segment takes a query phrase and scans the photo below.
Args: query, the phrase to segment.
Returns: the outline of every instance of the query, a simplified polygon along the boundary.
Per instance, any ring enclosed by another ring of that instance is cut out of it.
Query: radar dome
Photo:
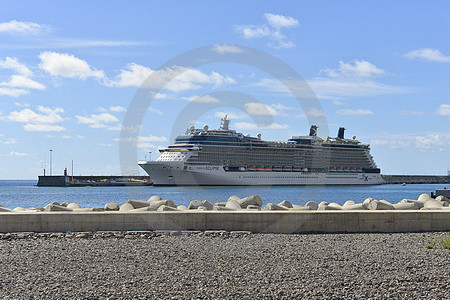
[[[261,139],[261,133],[258,133],[257,136],[258,139]]]
[[[196,131],[195,130],[195,126],[193,125],[192,125],[189,127],[189,131],[192,132]]]
[[[209,128],[208,125],[204,125],[203,127],[204,131],[208,131]]]

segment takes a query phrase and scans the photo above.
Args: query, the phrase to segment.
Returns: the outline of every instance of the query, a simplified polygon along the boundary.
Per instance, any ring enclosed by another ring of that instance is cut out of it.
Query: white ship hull
[[[150,161],[138,163],[149,175],[155,186],[260,186],[306,185],[375,185],[385,183],[379,173],[343,172],[321,172],[315,173],[311,172],[257,171],[225,171],[223,166],[197,165],[186,165],[181,162],[170,162]]]

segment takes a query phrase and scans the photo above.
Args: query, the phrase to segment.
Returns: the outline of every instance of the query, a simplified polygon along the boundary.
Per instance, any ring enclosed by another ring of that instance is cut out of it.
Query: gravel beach
[[[261,234],[218,232],[133,232],[119,233],[100,232],[96,233],[54,234],[0,234],[0,299],[17,299],[43,298],[54,299],[75,298],[104,299],[131,298],[211,299],[289,298],[320,299],[351,298],[450,299],[450,251],[437,245],[432,249],[424,248],[431,238],[437,239],[450,236],[449,232],[377,234],[311,234],[301,235]]]

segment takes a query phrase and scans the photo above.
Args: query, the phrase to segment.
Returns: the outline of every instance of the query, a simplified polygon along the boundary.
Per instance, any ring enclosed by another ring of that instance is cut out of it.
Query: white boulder
[[[118,211],[119,209],[119,205],[117,203],[113,202],[109,202],[105,204],[104,209],[106,211]]]
[[[80,207],[81,206],[77,203],[69,203],[66,207],[73,210],[74,209],[79,209]]]
[[[255,194],[238,200],[235,200],[239,203],[240,207],[245,209],[248,205],[256,205],[261,207],[263,203],[261,198],[260,196]]]

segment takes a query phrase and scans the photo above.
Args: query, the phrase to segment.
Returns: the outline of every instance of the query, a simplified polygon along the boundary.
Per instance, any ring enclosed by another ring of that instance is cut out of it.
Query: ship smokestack
[[[318,126],[314,125],[311,125],[309,136],[317,136],[317,130]]]
[[[344,127],[340,127],[338,131],[338,138],[343,139],[344,139],[344,135],[345,129]]]

